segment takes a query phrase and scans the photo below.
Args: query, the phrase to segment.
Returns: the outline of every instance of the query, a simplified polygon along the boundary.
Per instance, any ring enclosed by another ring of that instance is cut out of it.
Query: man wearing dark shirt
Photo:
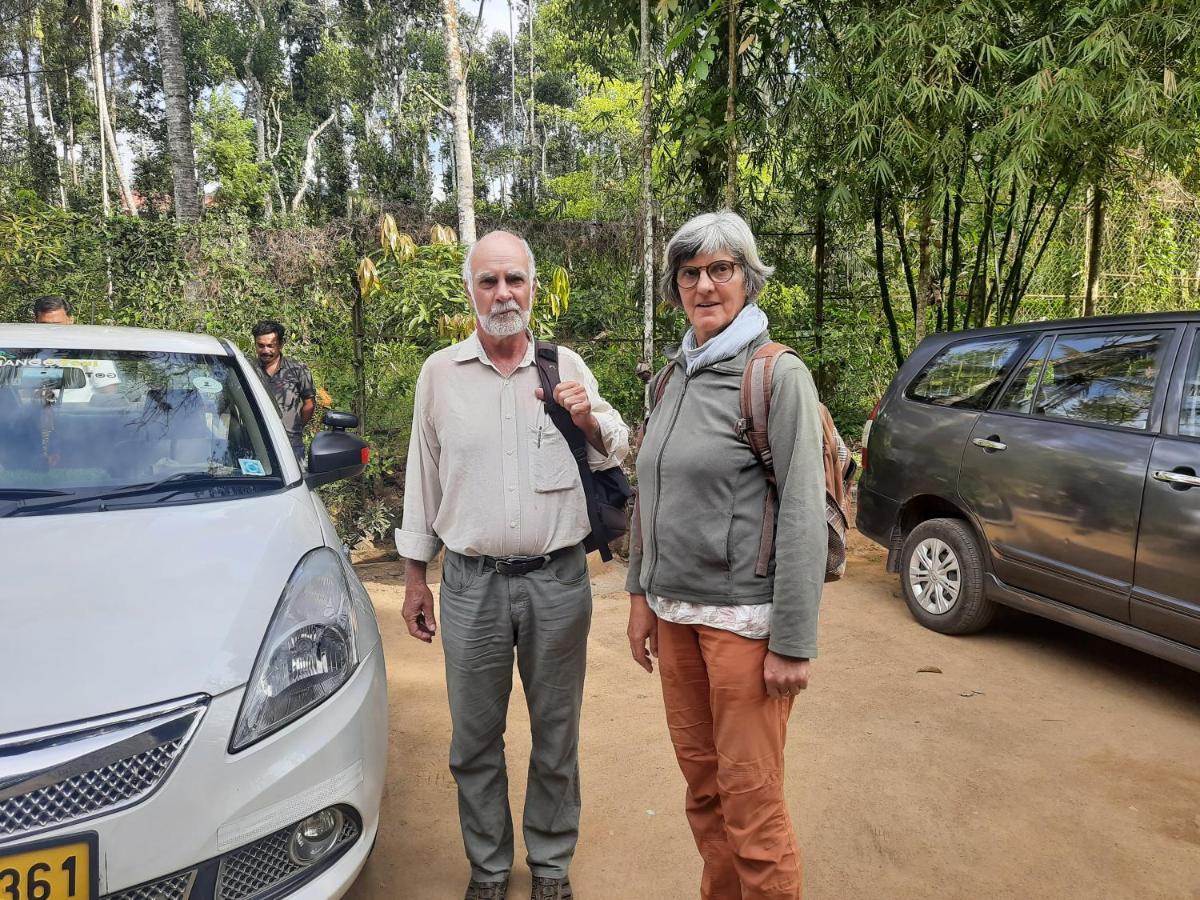
[[[282,354],[286,332],[283,324],[270,320],[264,320],[257,323],[252,330],[258,362],[256,369],[261,380],[275,401],[297,460],[303,464],[304,456],[303,432],[315,411],[315,391],[312,376],[307,366]]]

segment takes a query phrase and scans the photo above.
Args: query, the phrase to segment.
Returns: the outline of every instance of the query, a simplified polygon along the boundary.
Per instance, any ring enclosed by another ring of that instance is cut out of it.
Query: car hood
[[[0,734],[83,719],[201,692],[216,695],[245,683],[286,581],[304,553],[325,542],[308,490],[300,488],[231,500],[101,512],[45,515],[0,519],[0,617],[6,686],[0,692]]]

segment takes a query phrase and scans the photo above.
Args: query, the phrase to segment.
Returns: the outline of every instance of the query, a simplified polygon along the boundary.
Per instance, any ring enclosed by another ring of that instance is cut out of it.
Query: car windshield
[[[0,348],[0,515],[8,503],[65,507],[64,498],[109,498],[138,489],[165,494],[145,502],[223,494],[212,488],[238,485],[235,495],[281,484],[280,472],[260,419],[231,358],[206,355],[66,349]]]

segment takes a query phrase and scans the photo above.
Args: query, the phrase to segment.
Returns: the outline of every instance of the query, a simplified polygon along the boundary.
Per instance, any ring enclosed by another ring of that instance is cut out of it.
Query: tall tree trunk
[[[727,91],[725,117],[726,139],[726,167],[725,206],[731,210],[736,209],[738,197],[738,149],[735,125],[736,119],[736,93],[738,58],[738,32],[737,28],[738,0],[726,0],[727,10],[727,50],[728,54]]]
[[[986,326],[988,317],[994,308],[997,308],[997,302],[1002,282],[1001,277],[1002,268],[1007,264],[1008,252],[1014,229],[1014,221],[1016,214],[1017,184],[1014,178],[1011,189],[1008,204],[1008,213],[1003,237],[995,257],[995,264],[980,321],[981,326]],[[998,317],[995,324],[1001,324]]]
[[[459,240],[465,244],[473,244],[476,239],[472,156],[468,123],[467,92],[462,63],[458,24],[457,0],[442,0],[448,52],[449,89],[452,103],[454,138],[453,142],[456,172],[458,206]]]
[[[67,205],[65,186],[62,163],[58,150],[59,137],[53,107],[53,101],[50,80],[50,66],[46,57],[44,42],[41,47],[42,86],[45,102],[47,120],[50,131],[51,143],[56,170],[58,192],[61,209],[66,209]],[[64,140],[64,154],[66,149]]]
[[[955,183],[951,235],[951,255],[949,280],[946,298],[947,314],[947,330],[952,331],[956,328],[957,285],[961,260],[961,248],[960,233],[963,204],[963,194],[973,134],[972,123],[968,118],[964,131],[964,149]]]
[[[527,148],[529,156],[529,202],[531,207],[535,204],[538,196],[535,121],[536,104],[535,89],[534,26],[535,4],[534,0],[528,0],[528,74],[529,82]]]
[[[934,294],[932,300],[936,306],[936,319],[935,330],[940,333],[945,329],[944,291],[947,272],[947,258],[951,213],[950,191],[948,181],[948,169],[944,173],[947,184],[944,194],[940,240],[938,244],[940,259],[936,278],[933,283]]]
[[[967,304],[964,312],[963,323],[964,329],[971,327],[971,321],[977,294],[982,307],[982,293],[979,289],[980,277],[986,284],[986,258],[988,254],[992,235],[996,196],[993,179],[994,174],[990,167],[994,160],[989,162],[989,172],[985,196],[984,215],[971,276],[968,286]]]
[[[926,337],[928,310],[932,295],[933,273],[931,246],[931,239],[933,227],[933,204],[935,194],[931,180],[925,187],[920,206],[918,241],[918,286],[914,325],[914,337],[917,344]]]
[[[823,334],[825,323],[825,292],[826,246],[827,242],[826,225],[825,194],[827,187],[824,182],[818,181],[816,185],[815,235],[814,258],[814,341],[817,360],[816,384],[819,397],[823,394],[826,384],[826,369],[823,351]]]
[[[67,155],[71,171],[72,185],[78,189],[79,183],[78,161],[76,153],[76,142],[73,105],[71,89],[71,74],[68,70],[63,72],[64,76],[66,107],[68,117],[67,138],[68,146],[65,151]]]
[[[31,70],[32,72],[28,33],[24,33],[19,40],[19,44],[22,67],[22,71],[26,117],[26,133],[28,157],[32,166],[36,153],[36,148],[40,140],[40,132],[38,131],[34,109]]]
[[[1087,282],[1083,312],[1083,316],[1094,316],[1100,278],[1102,245],[1104,230],[1104,207],[1105,195],[1102,187],[1097,183],[1089,188],[1089,215],[1087,263]]]
[[[307,139],[306,144],[306,152],[299,186],[291,202],[290,208],[292,213],[297,213],[307,192],[309,184],[313,181],[316,175],[316,145],[321,135],[335,120],[337,116],[337,109],[335,108],[324,121],[317,126]]]
[[[893,225],[896,235],[901,262],[910,301],[911,311],[915,322],[917,315],[918,301],[916,283],[914,277],[904,221],[904,217],[901,216],[898,203],[894,199],[889,203]]]
[[[653,372],[655,307],[653,236],[652,155],[653,141],[652,126],[653,68],[651,52],[651,27],[650,0],[640,0],[640,38],[639,59],[642,76],[642,104],[640,120],[641,140],[641,221],[642,225],[643,319],[642,364],[647,375]],[[645,394],[645,413],[649,413],[650,383],[647,379]]]
[[[888,327],[892,352],[898,368],[903,364],[904,356],[900,342],[897,323],[889,294],[884,247],[883,198],[881,187],[876,186],[875,191],[873,214],[875,241],[875,262],[881,301]]]
[[[153,0],[155,26],[163,81],[168,146],[171,159],[174,187],[174,201],[176,220],[182,223],[194,223],[200,220],[201,208],[196,178],[192,123],[187,73],[183,53],[179,15],[175,0]]]
[[[510,147],[515,149],[519,142],[519,120],[517,100],[516,61],[515,53],[516,45],[514,19],[514,0],[508,0],[510,51],[510,86],[511,118],[509,124],[508,142]],[[509,203],[515,202],[520,167],[519,161],[514,153],[509,164]]]
[[[255,137],[255,159],[260,167],[266,167],[268,160],[268,138],[267,105],[264,86],[257,77],[253,66],[256,41],[252,40],[247,43],[246,53],[243,59],[244,83],[246,90],[245,106],[247,115],[254,121]],[[266,22],[260,3],[255,0],[251,0],[248,4],[255,21],[255,37],[265,32]],[[263,203],[263,218],[269,220],[274,214],[274,198],[269,188],[264,194]],[[300,185],[300,191],[307,191],[307,180]]]
[[[107,148],[108,160],[116,177],[123,206],[129,215],[138,216],[134,200],[121,166],[119,151],[112,125],[105,81],[104,58],[101,48],[102,36],[101,0],[88,0],[90,19],[90,36],[93,74],[96,94],[97,113],[101,134],[101,141]],[[107,198],[107,179],[103,178],[105,198]],[[107,199],[105,205],[107,214]]]

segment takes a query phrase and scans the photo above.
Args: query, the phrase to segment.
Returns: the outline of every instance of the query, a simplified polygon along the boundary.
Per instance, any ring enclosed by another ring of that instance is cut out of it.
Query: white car
[[[344,430],[358,425],[353,416],[328,412],[302,473],[271,399],[243,356],[227,342],[203,335],[82,326],[0,325],[0,786],[0,897],[4,900],[326,900],[342,896],[359,873],[373,845],[378,826],[388,731],[384,655],[372,604],[349,563],[314,485],[361,473],[369,455],[365,444]]]

